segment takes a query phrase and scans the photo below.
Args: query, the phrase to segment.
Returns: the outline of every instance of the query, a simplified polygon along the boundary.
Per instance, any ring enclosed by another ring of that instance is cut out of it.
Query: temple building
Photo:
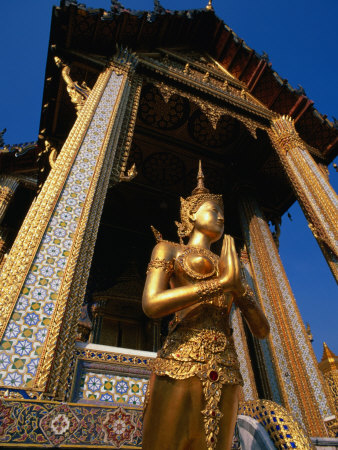
[[[323,360],[318,364],[278,252],[281,217],[297,200],[334,277],[338,280],[337,249],[337,197],[328,180],[328,167],[338,152],[338,127],[319,113],[301,89],[295,90],[274,71],[266,55],[260,56],[215,15],[210,1],[205,9],[171,12],[155,1],[154,11],[130,11],[114,0],[110,10],[88,8],[74,0],[63,0],[53,9],[39,132],[36,142],[5,146],[5,132],[0,137],[0,445],[15,446],[89,448],[142,448],[142,408],[150,372],[150,365],[166,334],[170,318],[151,320],[144,315],[140,301],[151,251],[160,235],[171,241],[178,241],[174,220],[178,219],[180,196],[189,196],[195,184],[198,161],[202,159],[206,184],[211,192],[223,194],[225,206],[225,232],[234,236],[244,276],[269,320],[271,331],[267,340],[253,339],[239,311],[233,311],[232,328],[244,382],[233,448],[248,449],[254,441],[263,448],[338,448],[338,397],[337,358],[324,343]]]

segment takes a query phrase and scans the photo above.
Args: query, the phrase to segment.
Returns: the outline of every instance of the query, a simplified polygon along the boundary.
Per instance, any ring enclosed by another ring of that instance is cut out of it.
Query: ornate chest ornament
[[[215,275],[218,275],[218,257],[209,250],[201,247],[195,247],[189,246],[176,258],[176,262],[180,265],[183,271],[189,276],[194,279],[199,280],[209,278]],[[207,271],[203,273],[202,271],[198,271],[199,262],[201,262]],[[200,261],[195,262],[193,256],[197,256]]]

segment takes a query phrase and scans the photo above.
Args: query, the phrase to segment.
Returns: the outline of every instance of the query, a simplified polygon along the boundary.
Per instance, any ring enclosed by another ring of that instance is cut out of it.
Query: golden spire
[[[211,192],[204,186],[204,173],[203,175],[201,160],[199,160],[199,167],[197,177],[197,185],[192,192],[192,195],[203,194]]]
[[[212,4],[212,0],[209,0],[207,6],[206,5],[206,10],[210,11],[214,11]]]
[[[327,360],[330,362],[333,362],[338,359],[337,355],[334,354],[333,351],[332,352],[324,341],[323,344],[323,353],[322,357],[321,362]]]

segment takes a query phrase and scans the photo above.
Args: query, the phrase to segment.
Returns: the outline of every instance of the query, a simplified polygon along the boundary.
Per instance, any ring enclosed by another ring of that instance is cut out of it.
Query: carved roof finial
[[[212,4],[212,0],[209,0],[207,6],[206,5],[206,10],[210,11],[214,11]]]
[[[159,0],[154,0],[154,12],[157,14],[161,14],[165,13],[165,8],[161,5]]]
[[[5,144],[4,141],[3,137],[6,131],[6,128],[5,128],[1,131],[0,132],[0,149],[2,146],[3,148]]]
[[[314,341],[310,326],[310,325],[308,322],[306,325],[306,332],[308,336],[310,342],[312,343]]]
[[[203,175],[201,160],[199,160],[199,167],[197,177],[197,185],[192,192],[192,195],[194,195],[207,193],[211,192],[204,186],[204,173]]]

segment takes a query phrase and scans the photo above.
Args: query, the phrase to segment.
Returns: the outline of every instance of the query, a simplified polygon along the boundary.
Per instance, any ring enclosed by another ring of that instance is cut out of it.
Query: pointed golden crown
[[[189,236],[194,226],[191,220],[190,215],[194,214],[198,210],[201,205],[207,201],[211,200],[216,202],[222,209],[224,209],[222,195],[212,194],[210,192],[204,185],[204,173],[203,175],[201,160],[199,160],[199,167],[197,177],[197,186],[193,190],[191,195],[185,199],[181,197],[180,199],[181,203],[181,208],[180,212],[181,218],[181,222],[175,222],[178,229],[178,235],[180,238],[180,242],[183,243],[183,238]]]

